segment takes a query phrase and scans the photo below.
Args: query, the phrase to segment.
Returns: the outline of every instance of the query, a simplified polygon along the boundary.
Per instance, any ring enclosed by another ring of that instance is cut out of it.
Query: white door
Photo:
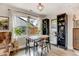
[[[56,37],[57,29],[57,19],[52,19],[50,22],[50,43],[53,44],[57,45],[57,35]]]

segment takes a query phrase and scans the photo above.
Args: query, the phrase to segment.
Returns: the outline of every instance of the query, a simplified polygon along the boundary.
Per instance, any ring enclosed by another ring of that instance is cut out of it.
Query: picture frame
[[[0,30],[9,30],[9,17],[4,16],[0,16]]]

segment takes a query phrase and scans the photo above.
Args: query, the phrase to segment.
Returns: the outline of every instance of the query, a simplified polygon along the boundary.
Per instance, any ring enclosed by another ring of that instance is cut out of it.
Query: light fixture
[[[38,10],[41,11],[45,8],[44,7],[40,2],[37,7]]]

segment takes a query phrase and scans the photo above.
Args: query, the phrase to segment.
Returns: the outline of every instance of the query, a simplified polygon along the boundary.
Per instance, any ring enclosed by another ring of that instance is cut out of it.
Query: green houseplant
[[[23,33],[22,28],[17,27],[16,29],[15,27],[15,34],[17,35],[21,35]]]

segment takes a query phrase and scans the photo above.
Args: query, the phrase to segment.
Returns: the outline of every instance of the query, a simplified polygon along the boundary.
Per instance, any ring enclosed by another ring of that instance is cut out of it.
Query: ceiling
[[[35,12],[39,14],[44,14],[48,16],[49,14],[50,16],[54,14],[60,14],[58,13],[63,12],[70,11],[71,9],[74,10],[79,9],[79,4],[75,3],[42,3],[44,6],[44,10],[43,11],[39,11],[37,8],[38,3],[11,3],[7,4],[9,5],[20,8],[27,10],[33,10],[31,11]]]

